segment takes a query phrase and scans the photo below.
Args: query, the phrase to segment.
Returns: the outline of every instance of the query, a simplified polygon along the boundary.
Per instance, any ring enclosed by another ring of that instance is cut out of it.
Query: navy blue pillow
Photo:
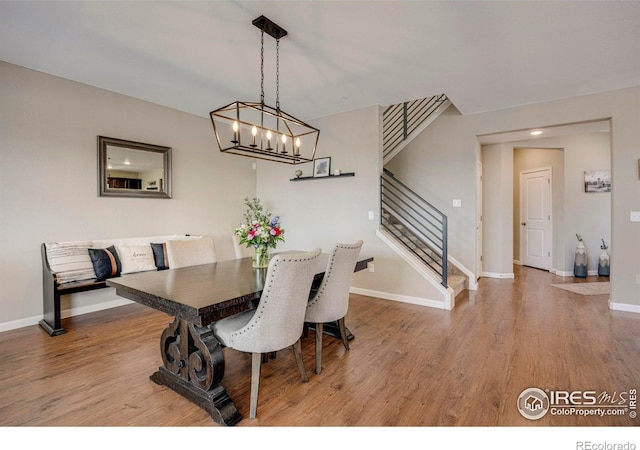
[[[169,268],[169,265],[167,257],[166,248],[166,243],[151,243],[151,245],[154,257],[154,261],[156,266],[158,270],[164,270]]]
[[[89,255],[93,265],[94,270],[97,280],[101,281],[110,278],[120,276],[121,270],[121,263],[114,245],[104,249],[96,249],[90,248],[88,249]]]

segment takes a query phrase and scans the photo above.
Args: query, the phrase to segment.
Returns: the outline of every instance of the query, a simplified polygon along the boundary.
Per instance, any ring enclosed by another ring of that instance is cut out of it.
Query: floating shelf
[[[342,173],[339,175],[335,175],[331,174],[327,176],[321,177],[315,177],[311,176],[294,178],[290,179],[290,181],[295,181],[316,180],[321,180],[329,178],[351,177],[355,176],[355,172],[348,172],[346,173]]]

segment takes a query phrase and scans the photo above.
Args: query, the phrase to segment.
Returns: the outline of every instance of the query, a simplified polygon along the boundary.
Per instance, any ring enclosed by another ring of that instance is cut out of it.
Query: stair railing
[[[389,106],[383,113],[383,159],[389,155],[400,145],[404,142],[411,133],[436,112],[441,105],[447,101],[446,94],[439,95]]]
[[[381,177],[381,227],[393,235],[406,248],[439,275],[442,285],[447,287],[447,216],[399,180],[385,168]]]

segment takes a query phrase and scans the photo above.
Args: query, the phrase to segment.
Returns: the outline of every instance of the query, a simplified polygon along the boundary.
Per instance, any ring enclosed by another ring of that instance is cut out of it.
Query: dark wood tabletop
[[[115,288],[117,295],[151,307],[199,326],[205,326],[227,316],[257,307],[262,292],[267,269],[256,269],[252,267],[252,259],[248,257],[209,264],[152,272],[145,272],[107,279],[106,284]],[[315,283],[322,279],[330,255],[323,253],[318,262]],[[363,270],[373,258],[360,257],[353,271]]]

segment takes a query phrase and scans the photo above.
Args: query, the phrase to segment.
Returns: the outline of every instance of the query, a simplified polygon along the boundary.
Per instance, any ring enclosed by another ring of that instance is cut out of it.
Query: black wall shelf
[[[351,177],[355,176],[355,172],[348,172],[346,173],[342,173],[339,175],[335,175],[331,174],[327,176],[321,177],[315,177],[311,176],[294,178],[290,179],[290,181],[296,181],[317,180],[321,180],[330,178]]]

